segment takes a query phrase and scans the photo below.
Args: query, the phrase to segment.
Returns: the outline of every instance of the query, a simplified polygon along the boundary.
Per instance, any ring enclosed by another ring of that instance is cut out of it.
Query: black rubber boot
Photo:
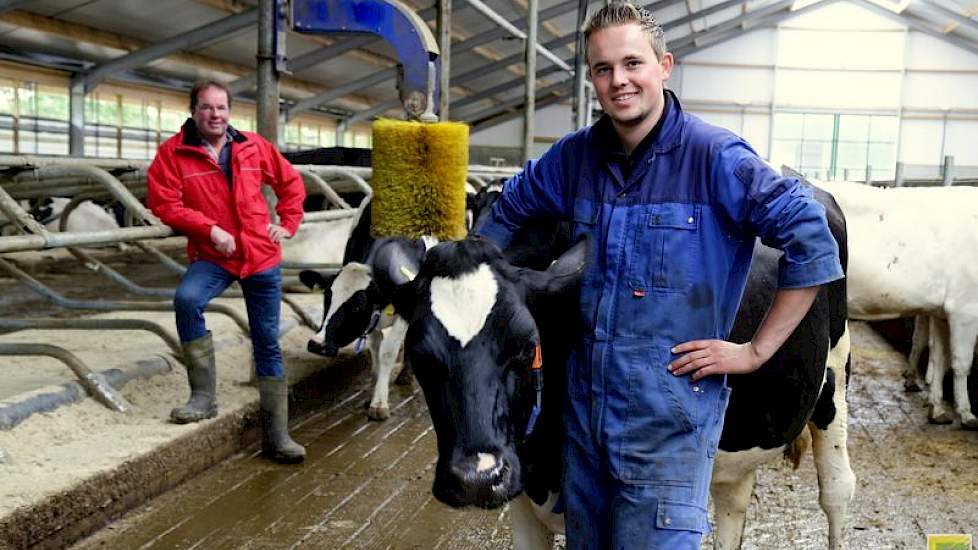
[[[262,453],[267,457],[276,462],[288,464],[301,463],[305,458],[305,448],[292,440],[288,433],[288,386],[285,378],[258,377],[258,384],[260,395],[260,417],[262,433]]]
[[[183,348],[191,394],[189,401],[183,406],[175,408],[171,411],[171,419],[174,423],[183,424],[195,422],[215,417],[218,411],[216,401],[216,366],[212,336],[209,331],[205,336],[192,341],[183,343]]]

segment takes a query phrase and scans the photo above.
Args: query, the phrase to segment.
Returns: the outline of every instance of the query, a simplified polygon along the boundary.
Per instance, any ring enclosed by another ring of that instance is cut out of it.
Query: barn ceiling
[[[256,0],[0,0],[0,59],[84,73],[110,61],[198,29],[224,24],[228,29],[180,51],[107,75],[107,79],[143,83],[184,90],[197,78],[210,77],[233,82],[236,94],[253,95],[257,33]],[[669,46],[678,59],[756,28],[768,27],[828,3],[843,1],[860,5],[900,23],[978,54],[978,0],[658,0],[644,4],[664,27]],[[287,45],[290,73],[281,80],[282,107],[295,113],[310,108],[341,118],[361,119],[370,114],[399,114],[392,68],[396,63],[396,54],[384,41],[355,35],[311,35],[289,32]],[[451,118],[475,124],[481,128],[519,114],[523,101],[522,40],[514,37],[466,0],[453,1],[451,72]],[[551,58],[541,55],[537,62],[537,105],[545,105],[568,100],[572,93],[573,74],[551,61],[555,56],[573,67],[578,0],[539,0],[538,43],[554,54]],[[526,30],[526,0],[482,0],[484,4],[518,28]],[[431,0],[405,0],[435,29],[436,9]],[[591,11],[604,2],[595,1],[588,6]]]

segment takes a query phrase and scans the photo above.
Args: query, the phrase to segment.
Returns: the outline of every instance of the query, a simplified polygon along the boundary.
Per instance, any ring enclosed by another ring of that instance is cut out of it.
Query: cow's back
[[[978,262],[974,262],[973,251],[978,249],[978,189],[963,187],[881,189],[851,183],[818,182],[819,186],[831,193],[839,203],[846,217],[851,251],[848,297],[849,312],[852,317],[871,319],[941,311],[949,300],[973,300],[978,276]]]

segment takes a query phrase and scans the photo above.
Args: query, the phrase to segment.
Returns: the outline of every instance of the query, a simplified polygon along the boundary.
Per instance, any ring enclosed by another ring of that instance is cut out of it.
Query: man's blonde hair
[[[656,21],[651,12],[642,7],[626,2],[615,1],[604,6],[590,16],[581,31],[584,37],[585,61],[589,63],[587,56],[589,39],[592,33],[602,29],[634,23],[639,25],[644,32],[649,36],[651,44],[658,60],[662,61],[663,55],[667,52],[663,29]]]

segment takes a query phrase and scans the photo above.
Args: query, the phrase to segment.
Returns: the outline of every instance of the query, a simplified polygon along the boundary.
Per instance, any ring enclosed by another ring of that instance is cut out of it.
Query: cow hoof
[[[928,414],[928,422],[932,424],[943,425],[951,424],[953,421],[953,416],[947,412],[943,411],[936,413],[932,412]]]
[[[368,412],[368,418],[372,420],[382,421],[387,420],[390,416],[389,407],[383,406],[370,406]]]
[[[961,426],[962,429],[970,431],[978,431],[978,419],[973,415],[969,415],[966,417],[962,417]]]

